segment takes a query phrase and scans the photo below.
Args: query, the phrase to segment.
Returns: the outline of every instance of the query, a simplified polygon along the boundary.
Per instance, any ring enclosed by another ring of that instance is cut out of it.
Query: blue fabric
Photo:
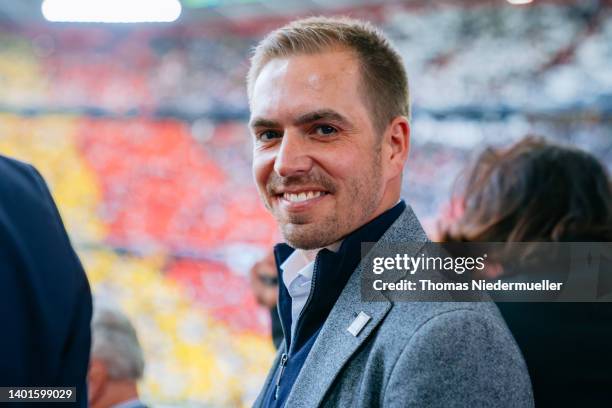
[[[294,383],[321,329],[331,310],[351,275],[361,260],[361,243],[366,242],[376,242],[402,213],[406,207],[405,201],[400,201],[397,205],[353,232],[343,240],[337,253],[323,248],[316,256],[313,274],[313,288],[308,301],[297,324],[293,341],[288,335],[291,325],[291,298],[284,284],[279,284],[279,312],[283,329],[285,345],[288,352],[288,359],[281,378],[278,390],[278,398],[275,398],[279,367],[277,367],[273,380],[265,391],[262,406],[272,408],[283,407]],[[283,282],[281,275],[282,271],[279,266],[290,256],[294,249],[285,244],[278,244],[275,248],[275,256],[279,278],[279,282]]]
[[[77,387],[78,404],[53,403],[53,407],[70,406],[87,407],[86,378],[90,348],[90,324],[92,309],[90,288],[83,269],[70,243],[59,214],[45,183],[37,171],[29,165],[0,156],[0,323],[2,331],[0,338],[0,386],[64,386]],[[31,406],[27,403],[14,403],[19,407]]]

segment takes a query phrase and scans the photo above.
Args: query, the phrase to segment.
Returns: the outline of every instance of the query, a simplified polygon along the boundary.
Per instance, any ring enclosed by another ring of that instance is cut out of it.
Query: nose
[[[307,143],[304,137],[296,132],[286,131],[284,135],[275,159],[274,170],[279,176],[284,177],[306,174],[312,169],[312,160],[309,154]]]

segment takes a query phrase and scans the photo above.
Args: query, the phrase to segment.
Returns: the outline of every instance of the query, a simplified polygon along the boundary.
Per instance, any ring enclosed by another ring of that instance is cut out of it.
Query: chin
[[[321,233],[322,228],[315,228],[292,224],[287,224],[282,227],[282,233],[285,240],[291,247],[298,249],[309,250],[322,248],[332,244],[339,240],[334,237],[328,236]]]

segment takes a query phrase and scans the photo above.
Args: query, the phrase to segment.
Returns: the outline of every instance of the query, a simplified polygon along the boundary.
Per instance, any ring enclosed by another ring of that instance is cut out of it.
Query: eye
[[[269,142],[275,139],[281,138],[282,137],[282,133],[277,131],[271,130],[268,130],[258,133],[257,137],[258,141],[263,142]]]
[[[319,135],[324,136],[328,136],[337,133],[337,129],[329,125],[319,125],[314,128],[316,134]]]

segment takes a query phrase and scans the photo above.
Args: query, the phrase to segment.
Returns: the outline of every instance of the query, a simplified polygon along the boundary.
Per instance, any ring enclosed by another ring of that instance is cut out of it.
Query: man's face
[[[251,117],[250,126],[254,141],[253,173],[263,202],[275,217],[287,242],[293,247],[307,249],[321,248],[337,241],[378,215],[386,183],[383,179],[379,137],[375,133],[371,116],[359,91],[360,73],[356,57],[349,51],[337,50],[311,55],[303,55],[274,59],[266,64],[254,83],[251,101]]]

